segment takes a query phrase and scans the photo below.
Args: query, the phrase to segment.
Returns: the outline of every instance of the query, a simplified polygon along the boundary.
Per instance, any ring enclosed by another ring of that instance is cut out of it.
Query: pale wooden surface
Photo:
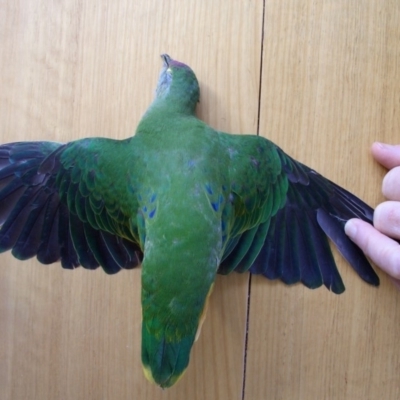
[[[0,10],[0,142],[43,139],[65,141],[88,136],[109,136],[120,138],[130,135],[151,100],[161,64],[159,54],[164,52],[191,65],[199,76],[202,92],[199,115],[216,128],[236,132],[256,132],[259,117],[260,133],[272,139],[290,153],[375,205],[381,200],[379,189],[383,170],[373,163],[368,151],[372,140],[400,142],[400,3],[396,0],[335,1],[291,0],[263,2],[202,1],[58,1],[33,0],[28,2],[3,1]],[[248,284],[248,274],[218,278],[202,334],[194,349],[188,373],[174,388],[163,391],[147,383],[142,374],[140,363],[140,270],[120,273],[110,278],[100,271],[63,271],[59,266],[42,266],[34,261],[20,263],[7,254],[0,256],[0,383],[2,399],[242,399]],[[322,288],[314,291],[252,277],[244,399],[272,399],[396,399],[400,397],[399,295],[381,273],[382,287],[377,290],[361,282],[339,256],[337,260],[348,290],[339,297]],[[260,80],[262,86],[260,116],[258,110]],[[260,58],[264,61],[260,79]]]

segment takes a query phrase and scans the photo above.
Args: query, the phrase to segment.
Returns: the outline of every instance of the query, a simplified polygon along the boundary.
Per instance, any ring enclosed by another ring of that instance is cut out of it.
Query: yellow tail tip
[[[157,382],[154,378],[151,370],[149,366],[142,365],[144,374],[147,380],[151,383],[159,386],[164,389],[164,388],[168,388],[174,385],[179,381],[186,371],[186,369],[181,372],[181,373],[176,375],[172,375],[166,380],[162,382]]]

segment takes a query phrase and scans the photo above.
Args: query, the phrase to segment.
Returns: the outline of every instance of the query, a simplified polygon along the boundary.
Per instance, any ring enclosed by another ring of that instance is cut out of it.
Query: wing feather
[[[134,195],[126,189],[128,183],[123,181],[134,169],[131,139],[121,141],[99,138],[93,138],[62,144],[50,142],[26,142],[12,143],[0,146],[0,252],[12,250],[13,255],[21,260],[36,256],[40,262],[47,264],[60,261],[63,267],[70,269],[81,265],[85,268],[94,269],[100,266],[108,273],[114,273],[124,268],[132,268],[140,263],[142,256],[140,248],[135,239],[135,218],[137,207],[137,201]],[[118,173],[126,167],[126,175]]]
[[[379,285],[379,279],[364,254],[344,233],[344,224],[349,218],[357,217],[372,224],[373,209],[352,194],[306,166],[294,160],[271,142],[263,138],[254,136],[235,136],[226,139],[230,155],[231,203],[233,211],[227,216],[228,221],[227,225],[232,227],[228,235],[219,273],[227,273],[231,271],[243,272],[248,270],[256,274],[261,274],[270,279],[279,279],[288,284],[301,282],[308,287],[315,288],[323,284],[335,293],[344,292],[344,285],[335,263],[328,240],[328,236],[363,280],[375,286]]]

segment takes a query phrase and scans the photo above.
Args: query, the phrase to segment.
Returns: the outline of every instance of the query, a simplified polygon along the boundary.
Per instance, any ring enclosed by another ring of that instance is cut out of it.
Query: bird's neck
[[[155,113],[167,113],[172,116],[177,115],[186,115],[191,116],[195,115],[196,107],[196,102],[194,102],[183,93],[182,92],[181,96],[179,92],[170,91],[166,96],[156,97],[153,101],[148,110],[148,112]]]

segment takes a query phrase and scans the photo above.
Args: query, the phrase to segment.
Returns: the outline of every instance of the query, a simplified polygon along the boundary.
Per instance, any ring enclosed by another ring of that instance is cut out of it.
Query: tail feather
[[[189,337],[183,338],[179,341],[175,342],[168,342],[164,336],[157,337],[148,333],[144,323],[142,325],[142,363],[144,374],[149,381],[158,385],[164,388],[172,387],[183,375],[187,368],[189,361],[189,354],[194,341],[194,337]]]

